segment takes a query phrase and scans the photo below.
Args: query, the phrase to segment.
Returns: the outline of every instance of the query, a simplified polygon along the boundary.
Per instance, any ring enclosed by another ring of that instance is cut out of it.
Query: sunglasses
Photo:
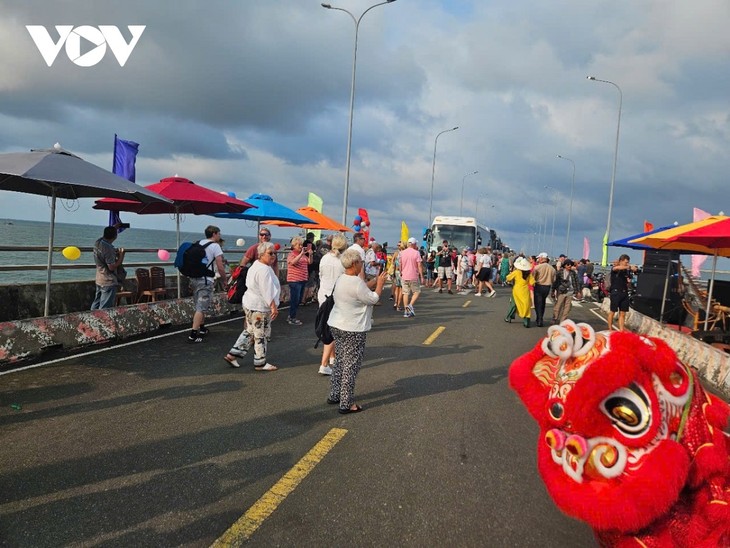
[[[269,233],[259,233],[259,236],[264,236],[271,237],[271,234]]]

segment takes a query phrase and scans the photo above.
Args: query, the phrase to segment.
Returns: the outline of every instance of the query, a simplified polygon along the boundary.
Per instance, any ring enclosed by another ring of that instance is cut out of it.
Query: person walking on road
[[[420,296],[421,286],[424,280],[422,258],[417,248],[418,244],[417,240],[411,236],[408,241],[408,247],[400,253],[399,257],[400,265],[400,272],[404,309],[404,313],[403,317],[415,317],[414,305]]]
[[[568,316],[572,307],[573,296],[580,290],[580,285],[573,261],[569,259],[565,259],[562,263],[562,267],[557,273],[556,283],[557,287],[556,294],[556,300],[553,309],[553,324],[558,324],[565,320]]]
[[[524,327],[530,328],[531,306],[529,286],[534,284],[534,279],[531,273],[531,263],[524,257],[518,257],[514,262],[514,270],[507,277],[506,282],[513,282],[512,295],[510,302],[510,307],[504,321],[510,323],[514,319],[516,313],[522,318]]]
[[[223,252],[219,243],[221,239],[220,229],[216,226],[208,225],[204,232],[205,238],[198,243],[205,248],[205,256],[204,263],[209,266],[205,277],[189,278],[193,293],[193,301],[195,305],[195,312],[193,318],[191,331],[188,337],[189,343],[202,343],[208,330],[205,326],[205,315],[209,310],[213,300],[215,283],[214,265],[221,277],[225,280],[227,276],[223,259]]]
[[[477,256],[477,263],[475,267],[477,269],[476,274],[477,285],[475,293],[476,296],[482,296],[484,292],[485,285],[490,291],[488,295],[489,297],[493,297],[497,294],[490,280],[492,271],[492,256],[491,251],[487,248],[480,248],[480,252]]]
[[[534,297],[536,320],[536,325],[543,328],[543,321],[547,299],[555,282],[557,274],[556,270],[549,263],[549,258],[547,253],[543,252],[537,255],[538,264],[533,268],[533,276],[535,281],[534,290]]]
[[[359,253],[351,248],[342,253],[341,260],[345,272],[337,281],[334,291],[334,304],[328,321],[334,340],[336,351],[335,362],[330,380],[330,393],[326,403],[339,405],[339,413],[344,414],[360,412],[363,408],[353,403],[356,378],[362,363],[367,334],[372,325],[372,308],[379,300],[387,275],[385,270],[376,278],[375,290],[371,291],[360,276],[363,268],[363,262]]]
[[[233,367],[241,367],[236,358],[245,356],[251,346],[252,338],[254,349],[254,366],[257,371],[275,371],[279,368],[267,362],[267,342],[271,334],[271,323],[278,315],[278,308],[281,290],[278,276],[274,273],[273,266],[276,255],[274,244],[267,242],[258,244],[257,254],[258,259],[251,264],[246,276],[246,283],[247,289],[243,297],[243,306],[245,318],[244,328],[233,346],[223,359]]]

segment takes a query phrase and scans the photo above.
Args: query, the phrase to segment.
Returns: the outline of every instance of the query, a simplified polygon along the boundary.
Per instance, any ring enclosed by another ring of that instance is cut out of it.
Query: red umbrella
[[[105,198],[95,202],[94,209],[123,211],[127,211],[142,214],[155,214],[174,213],[176,218],[177,247],[180,247],[180,214],[192,214],[197,215],[219,213],[240,213],[252,207],[249,203],[237,199],[227,194],[211,190],[182,177],[170,177],[159,180],[161,181],[143,188],[156,193],[172,201],[172,203],[153,202],[149,203],[142,203],[121,199]],[[178,273],[178,298],[180,294],[180,282]]]

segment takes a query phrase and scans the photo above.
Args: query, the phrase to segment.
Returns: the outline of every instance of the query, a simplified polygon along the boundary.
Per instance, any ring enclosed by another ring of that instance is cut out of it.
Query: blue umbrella
[[[275,201],[268,195],[256,193],[245,199],[245,202],[255,206],[241,213],[217,213],[213,215],[219,218],[252,220],[257,221],[257,229],[261,221],[270,220],[277,220],[290,222],[298,224],[307,223],[314,223],[314,221],[283,205]]]

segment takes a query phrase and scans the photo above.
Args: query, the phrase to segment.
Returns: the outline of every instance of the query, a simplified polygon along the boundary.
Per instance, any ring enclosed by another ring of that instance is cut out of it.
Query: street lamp
[[[455,127],[439,132],[436,136],[434,143],[433,159],[432,168],[432,176],[430,198],[429,215],[426,226],[430,227],[432,219],[433,192],[434,192],[435,165],[436,157],[436,151],[438,138],[441,134],[459,129],[456,125]]]
[[[570,235],[572,215],[573,198],[574,194],[575,172],[575,163],[572,159],[562,156],[558,154],[557,158],[563,159],[571,162],[573,169],[572,176],[571,189],[569,210],[567,230],[566,239],[566,252],[565,250],[566,257],[570,257],[569,250]]]
[[[342,224],[347,225],[347,213],[350,171],[352,132],[354,107],[357,51],[359,25],[364,15],[372,9],[378,6],[391,3],[397,0],[386,0],[368,8],[356,19],[354,15],[346,9],[335,7],[330,4],[324,3],[320,4],[323,8],[346,12],[350,16],[355,24],[355,32],[353,58],[349,116],[349,122],[346,161],[345,183],[342,216]]]
[[[604,242],[602,247],[603,251],[602,260],[602,266],[607,266],[607,243],[610,237],[610,230],[615,180],[619,140],[620,127],[622,104],[622,90],[617,84],[611,81],[598,79],[593,76],[587,76],[586,78],[593,81],[605,83],[612,85],[618,90],[619,95],[618,121],[617,126],[613,165],[611,180],[608,211],[607,224]]]
[[[545,184],[545,189],[548,190],[548,189],[552,191],[552,199],[554,211],[553,212],[553,216],[551,233],[550,248],[550,255],[552,256],[554,252],[554,234],[556,214],[557,204],[557,190],[553,187]]]
[[[461,201],[460,210],[460,216],[464,215],[463,214],[463,204],[464,188],[464,184],[466,177],[480,173],[478,171],[478,170],[471,173],[465,175],[462,179]]]

